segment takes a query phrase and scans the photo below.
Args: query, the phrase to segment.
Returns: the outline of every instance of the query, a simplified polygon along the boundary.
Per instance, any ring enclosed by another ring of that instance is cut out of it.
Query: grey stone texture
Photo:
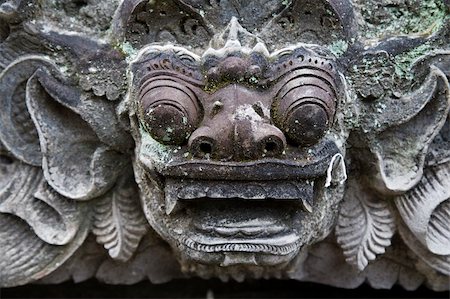
[[[343,288],[354,288],[367,281],[373,288],[389,289],[396,283],[411,291],[423,284],[436,291],[448,290],[450,273],[450,38],[449,3],[444,1],[392,0],[257,0],[253,1],[213,0],[27,0],[0,0],[0,215],[0,287],[9,287],[32,283],[54,284],[69,280],[80,282],[94,277],[107,284],[131,284],[144,280],[159,284],[177,278],[200,277],[242,281],[246,279],[279,278],[315,282]]]

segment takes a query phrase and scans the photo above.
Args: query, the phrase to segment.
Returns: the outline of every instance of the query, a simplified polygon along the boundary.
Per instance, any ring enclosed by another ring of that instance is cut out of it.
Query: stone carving
[[[108,283],[133,283],[146,279],[159,284],[174,278],[198,276],[240,280],[248,278],[289,278],[351,288],[366,281],[375,288],[390,288],[395,282],[412,291],[423,283],[435,290],[447,290],[450,273],[450,205],[449,82],[450,71],[448,3],[440,2],[332,0],[253,1],[129,0],[103,2],[10,0],[0,2],[0,172],[0,285],[7,287],[33,282],[56,283],[69,279],[80,281],[94,277]]]

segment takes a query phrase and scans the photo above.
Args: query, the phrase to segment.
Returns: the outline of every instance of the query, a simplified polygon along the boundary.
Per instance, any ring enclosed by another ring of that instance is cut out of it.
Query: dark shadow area
[[[308,283],[295,281],[271,280],[248,281],[243,283],[233,282],[224,283],[216,280],[189,279],[191,280],[175,280],[168,283],[156,285],[144,282],[129,286],[119,285],[104,285],[95,280],[91,280],[77,284],[70,282],[57,285],[30,285],[5,289],[1,289],[0,298],[206,298],[210,299],[215,298],[449,298],[449,292],[434,292],[422,286],[412,293],[396,285],[392,290],[376,290],[367,285],[352,290],[336,288],[313,283]]]

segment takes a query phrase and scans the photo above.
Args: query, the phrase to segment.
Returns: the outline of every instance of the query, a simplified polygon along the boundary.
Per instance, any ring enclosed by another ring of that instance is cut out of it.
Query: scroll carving
[[[159,283],[182,277],[234,279],[286,278],[317,282],[342,287],[356,287],[365,281],[375,288],[389,288],[398,283],[411,291],[423,284],[435,290],[448,289],[450,245],[449,145],[450,71],[448,3],[440,0],[418,3],[347,0],[237,1],[131,0],[90,2],[85,4],[70,0],[10,1],[0,3],[0,154],[0,285],[7,287],[35,282],[56,283],[68,279],[79,281],[95,277],[108,283],[134,283],[144,279]],[[368,7],[372,7],[374,16],[368,14]]]

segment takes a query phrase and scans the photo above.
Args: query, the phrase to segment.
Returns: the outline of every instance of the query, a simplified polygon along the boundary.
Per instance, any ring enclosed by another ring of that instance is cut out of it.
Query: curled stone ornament
[[[353,288],[366,281],[374,288],[389,288],[398,283],[410,291],[423,284],[434,290],[448,289],[450,262],[449,146],[450,64],[448,2],[432,0],[423,14],[421,4],[408,1],[311,0],[269,1],[114,0],[83,3],[71,0],[13,1],[0,3],[0,174],[0,286],[9,287],[35,282],[54,283],[69,279],[80,281],[95,277],[108,283],[133,283],[146,279],[156,283],[191,277],[231,279],[287,278]]]

